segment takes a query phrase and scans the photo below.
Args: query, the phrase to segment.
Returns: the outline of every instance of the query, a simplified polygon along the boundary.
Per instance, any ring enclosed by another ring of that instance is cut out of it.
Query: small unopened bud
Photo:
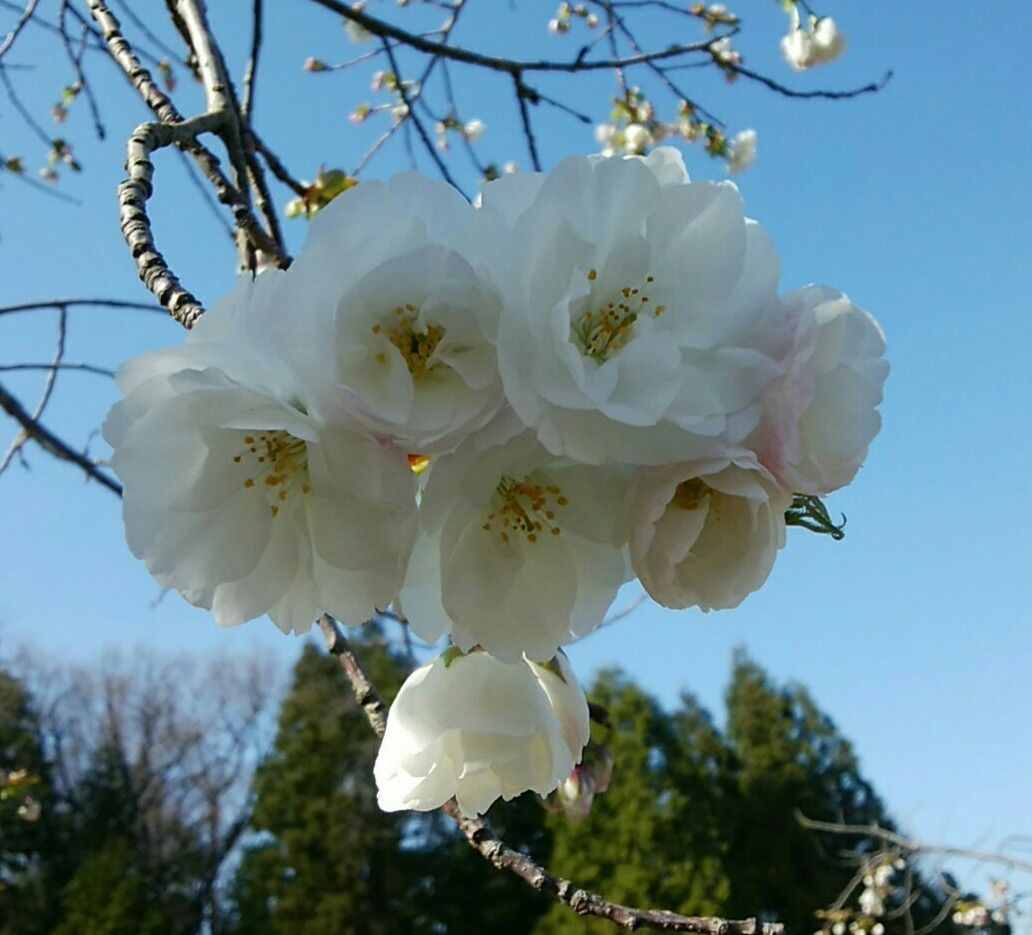
[[[328,70],[329,66],[322,60],[312,57],[307,57],[302,66],[304,71],[313,73]]]
[[[463,132],[467,140],[471,142],[475,142],[480,139],[485,129],[485,125],[483,121],[479,119],[474,119],[467,122],[463,128]]]
[[[575,821],[583,820],[590,814],[595,794],[595,782],[590,770],[583,766],[576,766],[567,779],[560,783],[557,792],[564,811],[568,818]]]

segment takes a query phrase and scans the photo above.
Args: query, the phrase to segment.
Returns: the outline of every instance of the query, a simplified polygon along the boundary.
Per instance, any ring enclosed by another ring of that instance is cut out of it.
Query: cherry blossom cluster
[[[123,486],[128,545],[160,583],[232,626],[267,614],[285,632],[304,632],[322,612],[355,625],[392,606],[427,643],[448,639],[449,651],[409,677],[391,712],[376,774],[384,808],[434,808],[453,795],[470,815],[528,789],[547,794],[569,775],[588,739],[587,706],[560,648],[599,626],[619,588],[636,577],[655,601],[669,608],[731,609],[763,584],[782,545],[793,495],[822,495],[851,482],[879,428],[885,345],[878,323],[840,292],[817,285],[779,296],[779,259],[763,228],[747,217],[733,183],[691,183],[677,150],[661,148],[642,158],[569,157],[549,174],[519,174],[487,183],[473,206],[448,185],[410,173],[351,187],[313,217],[306,246],[288,271],[269,270],[245,281],[204,316],[184,344],[128,361],[118,376],[123,397],[104,427]]]

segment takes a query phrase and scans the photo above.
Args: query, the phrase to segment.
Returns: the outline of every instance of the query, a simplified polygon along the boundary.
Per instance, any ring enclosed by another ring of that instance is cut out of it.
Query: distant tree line
[[[20,778],[23,793],[0,800],[0,934],[5,935],[248,933],[554,933],[610,932],[609,923],[577,917],[490,868],[439,814],[384,814],[377,808],[371,774],[377,744],[334,661],[309,644],[298,661],[285,696],[277,685],[276,667],[249,658],[198,665],[188,660],[136,659],[90,671],[47,666],[23,657],[0,674],[0,771]],[[756,914],[807,935],[821,926],[814,914],[835,901],[857,872],[857,858],[877,842],[803,830],[796,813],[820,820],[894,827],[880,799],[861,772],[855,751],[802,686],[779,686],[741,652],[734,658],[723,727],[688,693],[669,711],[617,669],[600,673],[588,693],[599,715],[592,738],[612,751],[616,762],[610,786],[580,821],[529,796],[493,808],[488,818],[508,840],[561,874],[623,903],[734,917]],[[407,672],[406,657],[371,626],[358,645],[371,676],[390,694]],[[906,918],[885,920],[889,934],[934,918],[942,902],[932,886],[924,886]],[[39,808],[25,818],[26,795]]]

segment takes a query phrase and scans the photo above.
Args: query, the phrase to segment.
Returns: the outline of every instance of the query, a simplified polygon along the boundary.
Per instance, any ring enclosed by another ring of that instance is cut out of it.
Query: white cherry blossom
[[[453,453],[432,461],[420,508],[420,531],[399,601],[416,635],[433,642],[449,632],[458,648],[466,650],[479,645],[504,661],[551,658],[557,647],[591,631],[599,624],[621,585],[629,579],[623,506],[630,472],[620,467],[593,467],[553,456],[509,413],[484,432],[492,438],[472,437]]]
[[[746,170],[751,167],[757,158],[758,144],[758,133],[752,129],[748,129],[737,134],[731,142],[728,164],[731,172],[738,173]]]
[[[478,214],[483,263],[492,270],[505,306],[497,336],[499,367],[509,403],[552,453],[595,464],[608,461],[655,465],[721,451],[740,440],[757,424],[760,391],[778,371],[774,362],[750,348],[750,332],[765,305],[775,300],[780,265],[762,229],[744,218],[739,193],[732,184],[690,183],[678,152],[660,147],[647,158],[610,159],[577,157],[566,160],[551,175],[498,180],[485,186]]]
[[[808,28],[801,28],[799,11],[794,4],[791,9],[791,19],[790,30],[781,41],[782,52],[789,65],[796,71],[803,71],[818,65],[830,62],[840,57],[846,50],[847,40],[831,17],[816,18],[810,16]]]
[[[756,461],[751,452],[739,451],[726,458],[693,461],[642,470],[630,494],[630,553],[634,568],[648,594],[663,606],[679,609],[696,605],[704,610],[733,608],[766,581],[778,551],[786,543],[784,514],[792,499]]]
[[[562,653],[545,666],[520,660],[508,665],[479,650],[463,656],[451,650],[409,675],[389,711],[385,734],[374,767],[380,807],[386,811],[435,809],[454,796],[464,815],[482,815],[498,797],[509,800],[528,790],[544,796],[555,789],[579,761],[589,734],[588,706],[583,693]]]
[[[410,451],[423,453],[446,450],[488,420],[502,401],[493,341],[500,301],[467,258],[474,210],[452,187],[407,172],[386,182],[365,182],[337,198],[313,220],[306,246],[285,277],[288,309],[274,327],[280,343],[293,349],[293,368],[312,373],[310,383],[319,385],[314,406],[330,419],[356,417],[379,437],[390,439]]]
[[[208,312],[184,347],[151,353],[126,363],[118,378],[124,398],[110,413],[103,433],[114,449],[112,465],[124,484],[123,512],[129,547],[163,586],[179,591],[189,602],[212,610],[220,625],[235,625],[267,613],[282,630],[304,632],[320,612],[330,612],[349,623],[359,623],[393,600],[404,574],[416,524],[414,481],[404,452],[370,438],[358,425],[328,424],[308,414],[296,375],[250,341],[243,310],[260,311],[274,295],[282,275],[266,273]]]
[[[764,465],[785,487],[802,494],[825,494],[850,483],[864,462],[869,445],[880,429],[881,418],[877,410],[890,367],[883,357],[886,347],[883,333],[877,321],[842,293],[823,286],[810,286],[785,296],[782,308],[785,375],[769,385],[764,394],[764,416],[750,443]]]

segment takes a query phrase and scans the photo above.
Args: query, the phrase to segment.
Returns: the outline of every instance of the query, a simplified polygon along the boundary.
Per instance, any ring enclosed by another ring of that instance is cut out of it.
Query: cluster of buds
[[[476,143],[483,134],[485,127],[484,121],[476,118],[462,123],[455,115],[450,115],[436,124],[436,145],[439,150],[446,152],[449,148],[449,134],[456,133],[468,143]]]
[[[7,772],[0,768],[0,802],[4,802],[14,799],[21,799],[16,810],[16,815],[22,820],[29,822],[35,822],[41,817],[42,809],[39,801],[26,791],[29,786],[35,784],[38,780],[25,769],[21,769]]]
[[[39,175],[42,180],[49,183],[57,183],[59,179],[59,169],[63,165],[75,173],[81,172],[81,165],[74,156],[71,145],[65,140],[61,138],[54,138],[52,142],[52,147],[47,156],[47,162],[39,171]]]
[[[887,857],[871,863],[862,877],[863,887],[858,896],[856,907],[844,907],[819,911],[815,914],[823,923],[822,928],[814,935],[884,935],[885,927],[883,922],[889,902],[897,896],[894,881],[897,872],[906,868],[902,858]]]
[[[959,899],[954,905],[951,918],[954,924],[964,928],[985,930],[998,926],[1007,926],[1009,922],[1008,907],[1009,884],[1004,880],[994,878],[991,882],[992,899],[998,904],[993,909],[982,900],[975,898]]]
[[[62,90],[60,99],[51,107],[51,115],[53,120],[58,123],[64,123],[67,118],[69,108],[81,92],[83,86],[79,81],[65,87]]]
[[[652,104],[643,94],[640,88],[632,87],[627,89],[622,97],[615,99],[609,122],[596,127],[594,134],[604,156],[644,154],[664,140],[679,139],[692,143],[701,142],[708,155],[727,160],[729,171],[740,172],[749,167],[756,159],[757,137],[755,130],[745,130],[730,140],[721,127],[700,117],[692,104],[684,99],[679,102],[676,120],[664,121],[658,117]]]
[[[321,166],[316,175],[315,181],[309,184],[302,195],[290,201],[285,207],[285,214],[290,218],[302,216],[309,219],[317,213],[341,193],[358,184],[358,180],[339,169],[326,170]]]
[[[543,799],[546,809],[553,812],[562,812],[569,820],[580,821],[588,817],[594,804],[595,797],[606,792],[611,783],[615,761],[612,751],[606,746],[590,740],[584,750],[582,760],[552,794]]]
[[[710,32],[720,26],[733,26],[738,25],[740,21],[738,16],[730,11],[724,4],[717,4],[707,5],[703,3],[694,3],[689,10],[691,15],[700,18],[704,22],[706,30]]]
[[[349,116],[349,121],[356,125],[364,123],[372,115],[388,110],[397,123],[408,117],[409,109],[408,101],[412,100],[421,93],[419,82],[408,80],[399,80],[397,75],[392,71],[379,70],[373,73],[369,89],[375,93],[386,92],[393,97],[392,102],[374,105],[364,102],[356,106]],[[318,60],[308,59],[305,64],[306,71],[327,71],[330,67]]]
[[[742,55],[733,48],[730,38],[725,36],[713,41],[707,47],[713,61],[725,74],[726,80],[730,83],[737,80],[738,74],[737,68],[743,61]]]
[[[589,29],[595,29],[599,23],[599,18],[595,13],[588,10],[584,3],[572,4],[563,0],[558,6],[555,15],[548,23],[548,31],[554,34],[564,34],[570,31],[573,18],[580,18]]]

